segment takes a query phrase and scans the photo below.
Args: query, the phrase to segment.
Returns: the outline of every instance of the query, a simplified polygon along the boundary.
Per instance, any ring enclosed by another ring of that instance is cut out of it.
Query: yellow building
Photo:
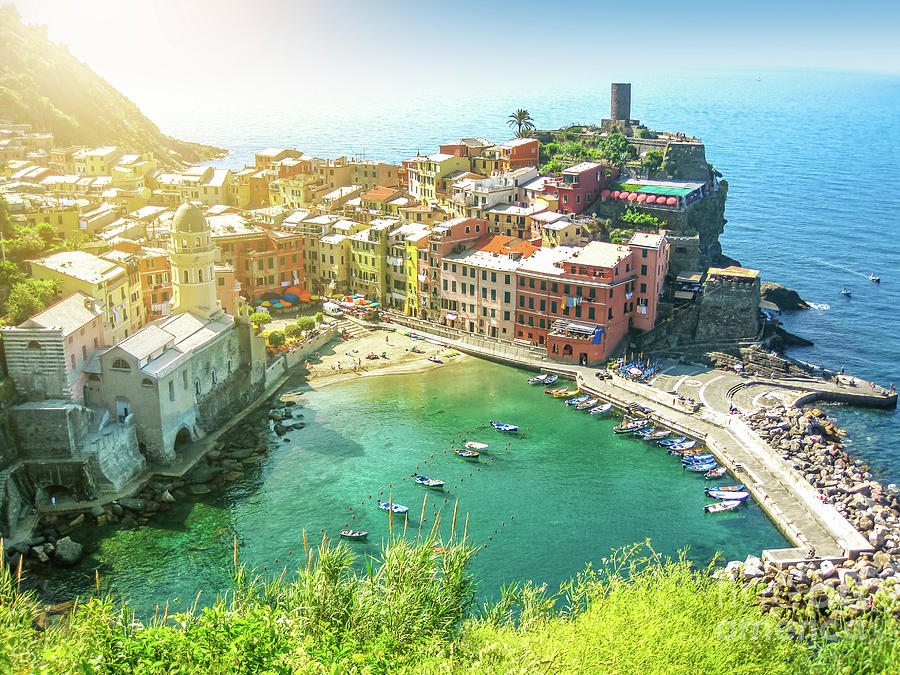
[[[377,186],[394,187],[399,186],[399,166],[387,164],[373,160],[354,160],[349,163],[350,169],[350,183],[361,186],[365,191]]]
[[[115,146],[104,146],[97,148],[84,150],[75,153],[74,158],[76,173],[86,176],[110,176],[113,168],[125,154],[123,150]]]
[[[103,326],[104,340],[109,346],[123,339],[140,327],[145,322],[141,294],[140,270],[135,269],[133,274],[123,266],[82,251],[67,251],[54,254],[38,260],[30,261],[32,278],[58,281],[58,297],[62,298],[80,291],[103,303],[105,313]]]
[[[456,172],[467,172],[470,168],[470,162],[468,158],[442,153],[434,153],[434,154],[418,158],[415,167],[411,167],[408,171],[409,190],[411,195],[421,201],[437,200],[437,191],[441,180],[449,174]]]
[[[341,233],[334,232],[324,236],[318,241],[318,250],[321,262],[319,269],[319,281],[322,292],[329,295],[338,295],[343,294],[349,290],[351,249],[349,236]]]
[[[111,167],[110,174],[113,186],[129,189],[145,187],[147,179],[157,168],[157,162],[151,153],[123,155],[115,165]]]
[[[279,205],[294,209],[301,208],[310,208],[319,203],[324,196],[334,190],[322,183],[319,174],[301,173],[290,176],[273,180],[269,186],[269,197],[272,205]]]
[[[450,217],[448,211],[435,204],[429,205],[425,203],[420,205],[405,207],[400,207],[399,212],[400,218],[402,223],[417,223],[429,225],[447,220]]]
[[[378,219],[371,222],[369,227],[349,237],[351,253],[350,268],[350,289],[365,295],[366,299],[384,301],[387,287],[387,253],[388,233],[400,223],[396,220]]]
[[[59,236],[64,239],[71,239],[75,233],[79,231],[79,209],[74,200],[59,199],[42,195],[8,195],[10,219],[15,224],[35,226],[42,223],[47,223],[53,226]]]

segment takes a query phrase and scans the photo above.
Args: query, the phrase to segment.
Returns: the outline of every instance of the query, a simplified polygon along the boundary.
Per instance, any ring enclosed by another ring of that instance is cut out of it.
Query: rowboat
[[[559,379],[559,375],[555,374],[551,374],[545,379],[544,384],[545,384],[549,385],[554,383]]]
[[[352,540],[362,540],[366,539],[368,535],[368,531],[354,530],[350,530],[346,529],[339,532],[340,537]]]
[[[382,510],[389,511],[393,511],[393,513],[402,515],[403,514],[407,514],[409,511],[409,507],[397,504],[379,500],[378,503],[378,508]]]
[[[714,467],[709,470],[706,474],[705,479],[708,480],[716,479],[722,477],[727,471],[727,467]]]
[[[434,479],[424,476],[416,474],[413,474],[414,478],[414,482],[427,488],[440,489],[444,488],[445,482],[438,479]]]
[[[682,450],[668,449],[667,453],[674,456],[688,457],[693,455],[700,454],[699,449],[690,449]]]
[[[734,492],[743,491],[745,486],[742,483],[737,485],[727,485],[715,486],[706,488],[707,493],[711,491],[732,491]]]
[[[562,392],[568,391],[568,389],[566,388],[558,388],[556,389],[550,389],[544,390],[544,394],[549,394],[555,396],[557,393]]]
[[[605,403],[596,406],[589,411],[589,415],[599,415],[604,414],[608,412],[612,409],[612,403]]]
[[[682,464],[704,464],[715,460],[715,457],[711,454],[702,454],[696,453],[694,454],[682,456]]]
[[[697,445],[696,441],[691,440],[687,440],[680,443],[668,446],[670,452],[674,451],[676,453],[684,451],[693,449]]]
[[[444,362],[437,356],[433,355],[429,355],[426,357],[429,361],[440,364]]]
[[[687,437],[682,436],[673,438],[659,441],[658,445],[662,447],[669,447],[674,446],[687,441]]]
[[[641,420],[625,420],[620,424],[613,427],[614,433],[631,433],[648,425],[650,420],[643,419]]]
[[[651,432],[642,434],[642,439],[649,441],[658,441],[667,437],[671,433],[669,430],[660,428],[661,429],[655,429]]]
[[[464,446],[472,450],[484,450],[489,447],[487,443],[478,442],[474,441],[465,441]]]
[[[691,463],[682,465],[683,469],[693,472],[701,473],[705,473],[717,467],[716,461],[714,461],[707,463]]]
[[[459,456],[465,459],[470,460],[476,460],[480,457],[480,453],[476,451],[472,450],[464,449],[455,449],[455,453]]]
[[[598,399],[594,398],[589,398],[588,400],[581,402],[583,403],[576,404],[576,410],[588,410],[594,407],[598,403]]]
[[[577,389],[567,389],[557,390],[553,395],[554,398],[568,398],[579,394],[579,390]]]
[[[744,491],[727,491],[707,490],[707,496],[710,498],[724,500],[732,500],[741,501],[745,500],[750,496],[748,492]]]
[[[528,383],[533,384],[545,384],[547,379],[551,375],[548,373],[542,373],[527,380]]]
[[[741,502],[734,500],[729,500],[725,501],[722,501],[704,506],[704,511],[708,513],[717,513],[735,509],[740,506]]]
[[[492,427],[498,430],[506,432],[515,432],[520,428],[516,425],[506,423],[502,423],[498,421],[494,421],[490,423]]]
[[[577,405],[586,401],[590,398],[588,395],[582,395],[566,400],[566,405],[569,406]]]

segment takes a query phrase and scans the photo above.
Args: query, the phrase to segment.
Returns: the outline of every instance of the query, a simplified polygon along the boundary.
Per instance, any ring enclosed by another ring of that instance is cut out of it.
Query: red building
[[[499,146],[500,157],[502,170],[504,173],[517,168],[539,165],[539,140],[534,138],[517,138],[506,142]]]
[[[582,162],[562,171],[562,177],[545,180],[544,191],[546,195],[558,198],[558,211],[564,214],[578,214],[582,213],[599,198],[602,190],[617,179],[619,172],[617,167],[593,162]]]
[[[547,348],[550,358],[592,365],[607,359],[631,328],[651,329],[655,321],[657,302],[666,270],[667,248],[664,235],[645,235],[659,238],[654,242],[642,239],[634,245],[620,245],[594,241],[582,248],[559,247],[541,250],[523,263],[517,273],[516,318],[515,337]],[[641,302],[644,309],[636,312],[636,302]],[[637,289],[643,289],[644,293],[636,296]]]
[[[483,235],[489,233],[487,220],[459,217],[434,225],[422,247],[418,248],[418,258],[419,318],[436,320],[443,309],[448,309],[448,301],[442,298],[441,283],[442,262],[444,256],[466,247]]]

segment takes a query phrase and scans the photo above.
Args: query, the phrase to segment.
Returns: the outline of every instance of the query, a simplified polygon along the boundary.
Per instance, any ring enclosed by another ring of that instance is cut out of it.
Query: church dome
[[[208,230],[208,226],[205,217],[200,209],[195,205],[188,203],[183,203],[177,210],[174,216],[173,223],[173,231],[177,232],[194,233],[204,232]]]

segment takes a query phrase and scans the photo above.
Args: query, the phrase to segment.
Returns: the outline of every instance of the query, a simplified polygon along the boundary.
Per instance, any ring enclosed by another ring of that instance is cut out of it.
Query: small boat
[[[716,479],[722,477],[727,471],[727,467],[716,467],[709,470],[706,474],[705,479],[708,480]]]
[[[742,501],[732,500],[727,501],[722,501],[704,506],[704,511],[708,513],[716,513],[733,510],[739,507]]]
[[[548,373],[543,373],[526,380],[530,384],[545,384],[547,379],[550,374]]]
[[[625,420],[620,424],[613,427],[613,431],[618,434],[625,433],[632,433],[637,430],[641,429],[649,424],[649,420],[643,419],[639,420]]]
[[[874,273],[870,273],[868,277],[868,279],[874,283],[879,284],[880,284],[880,277],[874,275]]]
[[[589,411],[589,415],[599,415],[604,414],[608,412],[612,409],[612,403],[605,403],[596,406]]]
[[[433,355],[429,355],[426,357],[429,361],[440,364],[444,362],[437,356]]]
[[[566,405],[569,406],[577,405],[586,401],[590,399],[588,395],[582,395],[566,400]]]
[[[694,453],[696,454],[682,455],[682,464],[705,464],[715,460],[715,457],[711,454],[704,454]]]
[[[378,508],[382,510],[389,511],[393,511],[393,513],[402,515],[403,514],[407,514],[409,511],[409,507],[394,503],[395,504],[391,504],[390,502],[378,500]]]
[[[738,484],[736,485],[727,485],[717,486],[706,488],[707,493],[711,491],[735,491],[733,492],[743,491],[745,486],[742,484]]]
[[[472,450],[484,450],[489,447],[487,443],[478,442],[474,441],[465,441],[464,444],[465,447]]]
[[[589,398],[588,400],[581,402],[583,403],[576,404],[576,410],[588,410],[592,408],[597,405],[599,399],[593,398]]]
[[[559,390],[553,394],[553,398],[569,398],[575,396],[579,394],[579,390],[577,389],[565,389]]]
[[[559,375],[555,374],[549,374],[547,378],[544,380],[544,384],[548,385],[554,383],[559,379]]]
[[[368,535],[368,531],[356,530],[352,530],[346,529],[339,532],[340,537],[348,539],[357,541],[366,539]]]
[[[480,457],[480,453],[476,451],[472,450],[464,449],[455,449],[454,452],[459,456],[465,459],[472,460],[476,460]]]
[[[424,476],[416,474],[413,474],[415,483],[429,488],[437,489],[441,489],[445,486],[445,482],[438,479],[434,479]]]
[[[847,288],[843,288],[841,292],[841,294],[848,298],[851,298],[851,293]]]
[[[682,467],[685,470],[698,473],[706,473],[711,470],[715,469],[717,465],[715,461],[711,462],[705,463],[693,463],[683,464]]]
[[[516,425],[506,423],[502,423],[498,421],[494,421],[490,423],[492,427],[498,430],[506,432],[515,432],[520,428]]]
[[[745,491],[727,491],[707,490],[707,497],[722,500],[729,500],[744,501],[751,495]]]
[[[679,443],[668,446],[670,453],[675,454],[695,448],[697,444],[695,440],[686,440]]]
[[[662,447],[671,447],[687,441],[687,438],[683,436],[673,438],[664,440],[658,442],[658,445]]]
[[[559,388],[557,389],[550,389],[544,390],[544,394],[549,394],[554,396],[558,393],[567,391],[567,388]]]

